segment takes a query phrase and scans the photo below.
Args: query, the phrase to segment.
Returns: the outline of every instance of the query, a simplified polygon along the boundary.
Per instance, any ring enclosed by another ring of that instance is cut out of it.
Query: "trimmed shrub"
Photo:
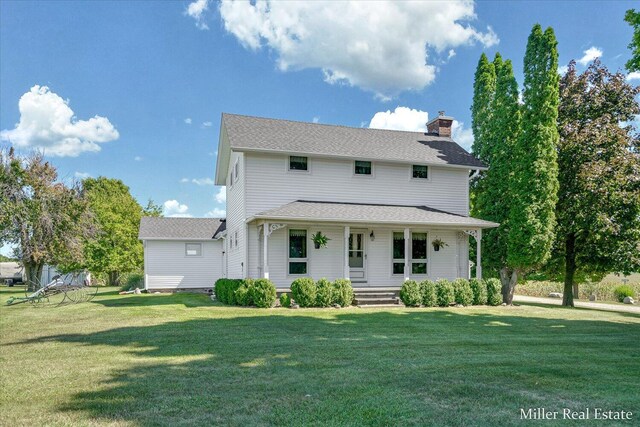
[[[241,306],[249,306],[253,304],[252,298],[251,285],[244,283],[239,287],[235,290],[234,294],[235,304]]]
[[[420,286],[415,280],[406,280],[403,284],[400,291],[400,298],[405,306],[412,307],[416,307],[421,305],[422,301],[422,296]]]
[[[502,288],[500,280],[496,278],[492,278],[484,281],[486,286],[487,296],[487,302],[489,305],[496,306],[501,304],[502,302],[501,288]]]
[[[471,279],[469,282],[473,295],[473,305],[487,305],[487,293],[486,284],[482,280],[476,279]]]
[[[333,291],[333,287],[331,282],[324,278],[321,278],[316,283],[316,306],[321,307],[327,307],[331,306],[333,299],[332,295]]]
[[[449,280],[443,279],[439,279],[436,283],[436,288],[437,304],[442,307],[446,307],[455,302],[455,292],[453,284]]]
[[[283,307],[287,308],[291,307],[291,299],[287,293],[282,293],[280,297],[280,305]]]
[[[293,299],[300,307],[311,307],[315,305],[316,301],[316,286],[314,280],[310,278],[305,277],[303,278],[299,278],[294,280],[290,286]]]
[[[354,295],[352,286],[350,280],[346,279],[338,279],[333,282],[332,287],[332,303],[340,305],[342,307],[347,307],[352,304]]]
[[[214,286],[214,290],[217,300],[225,304],[232,305],[236,304],[235,297],[235,292],[238,288],[244,284],[244,280],[240,279],[232,279],[222,278],[217,280]]]
[[[422,304],[426,307],[433,307],[437,306],[437,301],[436,286],[435,282],[429,280],[425,280],[420,283],[420,288],[422,299]]]
[[[635,296],[633,288],[627,285],[622,285],[615,288],[614,291],[615,298],[620,302],[623,302],[625,297],[633,297]]]
[[[269,279],[262,278],[253,280],[249,287],[252,303],[259,308],[271,308],[277,299],[276,289],[273,283]]]
[[[456,303],[466,306],[472,305],[474,297],[473,292],[467,279],[460,278],[453,281],[453,285],[455,292],[455,299]]]

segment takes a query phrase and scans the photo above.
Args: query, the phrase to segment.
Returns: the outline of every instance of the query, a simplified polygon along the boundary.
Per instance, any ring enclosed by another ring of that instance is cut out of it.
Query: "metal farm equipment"
[[[85,282],[83,273],[70,273],[63,275],[57,275],[47,284],[43,286],[39,283],[29,282],[25,287],[25,297],[13,297],[7,300],[7,305],[14,305],[28,302],[40,306],[56,306],[90,301],[97,294],[97,287],[91,287]]]

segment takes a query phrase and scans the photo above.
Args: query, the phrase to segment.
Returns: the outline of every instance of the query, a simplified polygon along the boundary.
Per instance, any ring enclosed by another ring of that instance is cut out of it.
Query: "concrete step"
[[[357,298],[363,297],[364,298],[394,298],[400,295],[394,293],[372,292],[369,293],[354,293],[354,297]]]
[[[398,301],[394,298],[379,298],[359,297],[354,299],[355,303],[359,306],[368,305],[373,305],[377,306],[382,305],[398,305]]]
[[[359,304],[358,307],[361,308],[393,308],[404,307],[404,305],[402,304],[374,304],[376,305],[368,304]]]

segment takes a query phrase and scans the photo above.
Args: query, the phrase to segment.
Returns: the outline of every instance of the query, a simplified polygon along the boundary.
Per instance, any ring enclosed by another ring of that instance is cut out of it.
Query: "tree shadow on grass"
[[[220,305],[220,304],[212,302],[209,296],[205,294],[182,292],[171,294],[166,293],[158,294],[144,294],[138,295],[132,294],[118,295],[117,291],[112,292],[99,293],[100,298],[95,298],[91,303],[99,304],[108,307],[152,306],[173,305],[182,305],[186,307],[198,307]],[[116,296],[113,298],[102,298],[102,296],[112,296]]]
[[[141,327],[127,327],[89,334],[66,334],[25,341],[19,344],[64,343],[87,346],[112,347],[115,352],[131,353],[134,361],[114,370],[111,378],[92,389],[75,394],[70,402],[59,406],[60,411],[78,411],[97,421],[120,421],[143,425],[210,424],[239,425],[300,425],[319,424],[342,425],[519,425],[521,408],[574,409],[597,407],[638,411],[636,395],[640,379],[630,373],[638,371],[638,323],[596,320],[568,320],[555,310],[548,314],[557,318],[525,317],[516,308],[495,315],[476,310],[429,310],[361,311],[354,309],[318,312],[265,311],[249,310],[246,315],[216,319],[198,319]]]

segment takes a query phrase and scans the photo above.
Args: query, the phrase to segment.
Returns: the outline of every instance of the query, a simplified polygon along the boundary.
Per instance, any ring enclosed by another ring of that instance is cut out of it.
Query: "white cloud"
[[[372,2],[350,1],[333,2],[319,1],[268,1],[221,2],[219,9],[226,30],[235,36],[244,47],[255,51],[265,46],[277,54],[277,65],[282,71],[314,68],[322,70],[325,81],[331,84],[344,83],[372,91],[384,99],[406,90],[420,90],[435,80],[436,67],[428,63],[428,49],[440,53],[455,47],[479,43],[486,47],[497,44],[500,40],[489,26],[484,32],[471,27],[470,22],[476,19],[473,2],[464,0],[444,2],[403,2],[381,1]]]
[[[463,148],[470,153],[474,140],[472,128],[464,128],[464,122],[460,122],[456,120],[453,120],[452,127],[452,139],[455,141]]]
[[[118,139],[119,133],[106,117],[96,116],[87,120],[78,120],[69,106],[69,101],[50,91],[48,87],[35,85],[19,99],[20,121],[13,130],[1,130],[0,139],[8,141],[18,148],[42,150],[46,155],[64,157],[76,157],[84,152],[97,152],[101,150],[100,144]]]
[[[601,49],[592,46],[588,49],[584,51],[584,56],[576,61],[578,62],[578,63],[584,66],[585,66],[590,62],[596,58],[598,58],[602,56],[603,52]]]
[[[180,180],[181,183],[188,183],[190,182],[200,186],[211,185],[215,185],[215,183],[213,179],[209,178],[196,178],[190,179],[185,177]]]
[[[186,15],[191,17],[195,20],[197,28],[203,30],[208,30],[209,28],[205,20],[205,13],[208,9],[209,0],[196,0],[189,4],[185,12]]]
[[[319,123],[319,117],[315,116],[317,117],[313,117],[312,122],[315,123]]]
[[[78,172],[78,171],[74,173],[74,177],[81,180],[84,179],[92,177],[90,176],[92,175],[86,172]]]
[[[640,79],[640,72],[631,72],[627,75],[626,79],[627,81],[638,80]]]
[[[181,204],[176,200],[168,200],[164,202],[163,216],[168,217],[192,217],[192,215],[188,213],[188,206],[185,204]]]
[[[378,112],[374,115],[369,124],[370,129],[371,128],[397,130],[412,131],[425,131],[428,120],[428,112],[419,110],[412,109],[405,107],[398,106],[392,113],[390,110],[383,112]]]
[[[205,127],[210,127],[212,126],[212,122],[210,121],[206,121],[202,123],[202,126]]]
[[[192,119],[190,118],[185,118],[184,121],[184,123],[189,125],[192,124]]]
[[[140,156],[135,156],[134,159],[134,161],[141,161],[144,159]]]
[[[217,208],[214,208],[214,209],[210,211],[205,214],[206,217],[218,218],[222,218],[226,217],[226,210]]]
[[[559,66],[558,69],[558,73],[562,76],[563,76],[567,73],[568,69],[568,66]]]
[[[447,56],[447,60],[449,60],[455,56],[456,55],[456,51],[454,49],[450,49]]]
[[[185,177],[181,179],[180,182],[183,183],[188,183],[190,180],[187,178]]]
[[[226,201],[226,187],[220,187],[218,193],[216,193],[215,198],[218,203],[225,203]]]

